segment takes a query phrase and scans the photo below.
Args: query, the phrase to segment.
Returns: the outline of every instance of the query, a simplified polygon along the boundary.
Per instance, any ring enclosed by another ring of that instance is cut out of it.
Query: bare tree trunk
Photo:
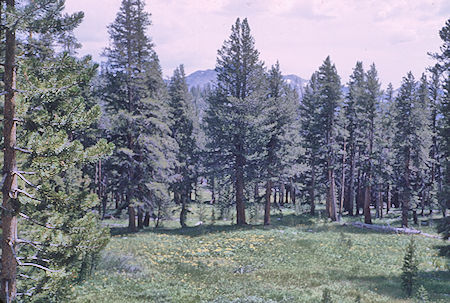
[[[285,203],[289,203],[289,197],[290,189],[290,185],[285,185]]]
[[[391,207],[392,198],[390,186],[388,183],[386,192],[387,198],[386,213],[387,215]]]
[[[181,205],[180,220],[181,227],[183,227],[183,228],[187,226],[186,224],[187,214],[187,200],[188,198],[187,193],[186,193],[181,196]]]
[[[244,159],[242,155],[238,154],[236,158],[236,178],[235,182],[236,190],[236,201],[237,221],[237,225],[245,225],[246,223],[245,215],[244,194],[244,173],[243,169],[244,163]]]
[[[313,216],[315,215],[315,180],[316,176],[315,169],[315,164],[314,159],[311,164],[311,183],[309,191],[310,205],[310,215]]]
[[[329,215],[332,221],[336,221],[337,219],[336,199],[335,192],[335,183],[334,168],[330,167],[332,168],[329,168],[329,178],[330,182],[329,191]]]
[[[3,196],[2,211],[2,219],[1,224],[2,228],[1,285],[1,298],[4,302],[9,303],[14,301],[16,297],[16,287],[17,263],[15,255],[15,251],[17,235],[17,219],[16,214],[18,205],[17,196],[17,176],[14,171],[17,171],[16,154],[16,121],[15,117],[16,107],[15,101],[16,79],[15,57],[16,47],[15,29],[6,27],[6,47],[5,54],[4,75],[5,95],[3,128],[4,146],[4,158],[3,177],[4,181],[2,191]],[[12,10],[15,8],[15,0],[6,0],[7,7]]]
[[[340,218],[342,215],[344,201],[345,191],[345,169],[346,151],[346,142],[344,139],[343,150],[342,171],[341,188],[341,192],[339,212]]]
[[[382,187],[383,186],[379,185],[377,187],[377,202],[379,217],[382,218],[383,218],[383,212],[384,204],[382,196]]]
[[[360,208],[361,192],[361,170],[359,169],[358,168],[357,184],[356,188],[355,203],[356,210],[355,215],[358,216],[360,215]]]
[[[404,184],[405,188],[404,189],[402,200],[402,227],[408,227],[408,214],[409,210],[410,190],[410,153],[408,149],[405,163],[405,167]]]
[[[133,206],[129,205],[128,207],[129,223],[128,228],[129,232],[136,232],[136,218],[135,209]]]
[[[146,211],[144,217],[143,226],[145,227],[149,227],[150,223],[150,212],[148,211]]]
[[[280,186],[279,202],[279,203],[282,207],[284,203],[284,199],[285,187],[284,183],[281,183]]]
[[[143,214],[144,216],[143,212],[142,207],[138,207],[137,216],[138,229],[143,229],[144,225],[143,224]]]
[[[327,196],[327,208],[328,214],[332,221],[336,221],[337,219],[336,203],[335,190],[335,176],[334,163],[335,165],[334,152],[332,146],[334,142],[334,137],[333,139],[330,129],[327,133],[327,144],[329,147],[327,158],[328,180],[329,186]]]
[[[365,224],[372,224],[370,209],[371,199],[371,187],[370,185],[366,185],[365,189],[364,200],[364,209],[363,207],[364,218]]]
[[[354,214],[355,192],[355,160],[356,162],[355,155],[354,146],[351,146],[350,161],[349,183],[348,194],[348,212],[350,216],[353,216]]]
[[[272,182],[269,180],[266,185],[265,200],[265,206],[264,221],[264,225],[270,225],[270,214],[271,200]]]
[[[215,204],[216,200],[215,187],[215,181],[214,177],[211,177],[211,204]]]
[[[291,188],[291,200],[293,205],[297,204],[296,203],[296,190],[294,185],[292,185]]]

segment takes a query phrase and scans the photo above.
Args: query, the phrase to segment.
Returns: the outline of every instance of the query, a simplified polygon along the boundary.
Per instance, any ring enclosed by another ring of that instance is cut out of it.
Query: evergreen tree
[[[173,120],[173,124],[171,128],[172,135],[178,144],[179,148],[177,155],[177,160],[178,164],[175,170],[177,177],[172,186],[176,203],[181,204],[180,223],[182,227],[186,227],[187,205],[190,202],[193,186],[196,182],[196,174],[198,159],[198,150],[196,144],[194,125],[194,121],[196,117],[195,110],[192,103],[192,97],[189,93],[186,82],[184,68],[181,64],[174,72],[169,85],[169,92],[171,99],[170,103]]]
[[[272,186],[273,182],[278,178],[282,182],[289,182],[295,173],[298,172],[294,165],[299,156],[299,140],[297,130],[298,95],[293,91],[284,83],[278,62],[270,70],[268,74],[268,94],[266,103],[263,114],[265,118],[264,126],[266,126],[265,133],[267,137],[267,142],[265,148],[265,158],[263,164],[265,168],[264,174],[267,178],[265,199],[265,208],[264,225],[270,225],[270,209]]]
[[[408,213],[410,209],[410,204],[416,193],[414,190],[414,179],[418,173],[422,171],[427,160],[428,146],[429,136],[427,122],[427,113],[426,108],[418,94],[417,84],[411,72],[403,79],[399,94],[396,99],[395,104],[395,119],[396,133],[394,142],[395,154],[395,165],[397,185],[401,195],[402,207],[402,226],[408,227]]]
[[[439,33],[441,39],[443,43],[440,49],[440,53],[432,54],[432,57],[436,59],[437,63],[435,67],[441,74],[443,81],[442,86],[443,94],[441,103],[439,107],[439,113],[442,118],[437,122],[438,126],[438,137],[441,147],[441,154],[439,164],[442,171],[442,179],[439,185],[438,191],[439,193],[439,203],[441,206],[444,217],[446,216],[446,212],[450,207],[450,19],[448,19]]]
[[[320,117],[320,122],[323,127],[324,133],[324,140],[326,148],[325,154],[326,162],[326,166],[327,184],[328,188],[327,193],[327,212],[329,216],[333,221],[337,221],[335,174],[335,169],[338,146],[336,139],[340,130],[338,124],[338,114],[341,104],[341,93],[340,78],[337,72],[335,65],[331,63],[330,57],[328,55],[318,72],[319,95]]]
[[[364,153],[366,156],[365,171],[366,181],[364,199],[364,220],[366,224],[372,224],[371,217],[370,208],[372,196],[373,172],[373,157],[375,133],[375,121],[379,99],[381,94],[380,89],[380,84],[378,78],[376,69],[373,63],[366,75],[366,93],[367,95],[361,112],[359,121],[364,130],[365,135],[364,138],[366,149]]]
[[[359,168],[359,138],[360,132],[358,128],[359,126],[359,122],[357,113],[357,109],[363,101],[365,94],[364,88],[365,80],[365,73],[363,67],[362,62],[357,62],[349,81],[348,85],[349,89],[348,95],[344,104],[345,117],[347,122],[346,126],[348,133],[348,142],[349,168],[347,199],[346,207],[350,215],[353,215],[354,205],[357,197],[355,189],[355,179],[359,174],[356,172]],[[356,212],[358,215],[359,208],[357,204],[356,208]]]
[[[120,194],[124,197],[124,202],[121,208],[128,207],[130,231],[135,231],[135,207],[138,206],[138,227],[143,228],[143,211],[148,217],[150,208],[160,208],[168,201],[167,188],[175,160],[176,143],[171,136],[169,107],[166,90],[162,77],[158,58],[153,49],[153,44],[144,32],[150,24],[149,14],[144,11],[144,2],[140,0],[123,0],[119,11],[114,22],[109,27],[111,46],[105,49],[104,54],[107,58],[106,68],[103,74],[105,86],[102,92],[110,127],[108,131],[109,138],[116,145],[116,149],[108,164],[110,173],[109,179],[121,190]]]
[[[304,150],[304,155],[302,158],[302,164],[307,167],[304,176],[308,189],[308,196],[310,207],[310,214],[314,216],[315,214],[315,202],[317,194],[316,189],[321,182],[317,182],[317,178],[321,177],[320,171],[323,164],[322,158],[320,156],[323,147],[322,136],[320,121],[319,92],[318,74],[316,71],[312,76],[306,88],[300,107],[300,112],[301,126],[300,133]]]
[[[73,58],[68,51],[56,52],[56,48],[61,46],[62,37],[73,37],[71,31],[79,25],[84,14],[63,15],[64,1],[34,1],[17,4],[14,0],[1,1],[0,19],[6,34],[5,49],[1,59],[5,74],[5,100],[3,133],[5,146],[3,168],[5,179],[3,186],[2,225],[2,271],[1,300],[7,302],[37,300],[64,300],[70,292],[70,284],[80,280],[92,264],[94,257],[107,242],[107,234],[98,224],[96,215],[90,211],[98,202],[95,196],[89,194],[88,180],[83,180],[81,170],[84,165],[97,160],[112,148],[104,141],[84,145],[72,136],[80,129],[89,127],[99,116],[99,108],[85,99],[82,93],[89,86],[97,68],[88,57],[81,59]],[[22,56],[15,56],[20,49]],[[18,233],[17,224],[21,226]]]
[[[380,191],[384,191],[384,199],[379,200],[379,204],[386,200],[387,213],[391,207],[393,186],[395,185],[393,172],[394,156],[393,142],[395,134],[395,126],[393,113],[394,111],[394,92],[392,84],[390,82],[385,93],[377,111],[374,151],[374,174],[378,188],[377,190],[379,199],[383,197]],[[382,208],[379,211],[379,216],[383,217]]]
[[[230,38],[226,40],[218,53],[216,68],[217,76],[217,88],[208,99],[209,105],[205,118],[207,135],[209,140],[208,147],[215,163],[225,172],[234,176],[237,219],[237,225],[246,224],[245,213],[245,199],[244,195],[245,181],[245,176],[251,174],[251,156],[255,154],[255,144],[257,147],[258,123],[255,123],[261,110],[261,103],[264,98],[264,85],[262,77],[264,73],[263,64],[259,60],[259,54],[254,45],[254,39],[251,35],[247,19],[242,21],[238,18],[232,28]]]

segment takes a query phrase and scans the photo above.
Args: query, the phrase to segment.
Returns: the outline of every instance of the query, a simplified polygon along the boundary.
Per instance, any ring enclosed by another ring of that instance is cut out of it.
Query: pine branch
[[[13,173],[14,173],[19,177],[26,183],[32,187],[38,189],[39,189],[39,186],[37,186],[32,183],[28,180],[18,171],[13,171]]]
[[[14,145],[14,149],[21,152],[28,154],[32,154],[32,151],[30,150],[25,149],[15,146]]]
[[[37,225],[50,229],[59,229],[53,226],[49,223],[42,223],[37,221],[22,213],[19,213],[20,216],[25,219]]]
[[[16,242],[19,243],[28,244],[34,246],[37,250],[38,248],[38,246],[44,246],[61,247],[69,247],[65,245],[61,245],[52,243],[45,243],[34,241],[27,240],[23,239],[17,239]]]
[[[35,287],[33,287],[29,289],[25,292],[21,293],[16,293],[16,296],[33,296],[33,292],[31,292],[37,288]]]
[[[26,279],[30,279],[36,281],[38,281],[38,279],[37,279],[25,274],[18,274],[18,276]]]
[[[16,192],[21,193],[25,195],[31,199],[38,201],[43,202],[42,200],[35,198],[35,197],[24,190],[22,190],[18,188],[17,187],[14,191],[14,193]],[[13,198],[12,196],[11,198]]]
[[[56,273],[60,273],[63,271],[59,270],[53,270],[41,265],[33,263],[24,263],[20,262],[16,259],[19,266],[30,266],[34,267],[50,272]]]
[[[16,259],[21,260],[35,260],[49,263],[50,262],[52,261],[48,259],[43,259],[36,256],[31,256],[33,257],[19,257]]]
[[[10,242],[8,243],[10,247],[14,257],[16,261],[19,266],[30,266],[42,269],[46,271],[53,272],[60,272],[62,271],[54,270],[50,269],[44,266],[38,264],[26,262],[26,263],[21,262],[19,258],[18,258],[13,245],[12,241],[8,241]]]

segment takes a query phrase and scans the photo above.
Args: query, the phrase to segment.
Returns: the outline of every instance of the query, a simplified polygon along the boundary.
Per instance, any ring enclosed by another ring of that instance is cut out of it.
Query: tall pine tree
[[[114,22],[109,27],[111,45],[103,52],[107,59],[103,77],[104,86],[102,93],[110,126],[108,133],[111,140],[116,145],[116,149],[108,164],[111,175],[110,179],[121,192],[124,202],[121,208],[128,207],[130,231],[136,231],[135,214],[135,207],[138,211],[138,226],[142,227],[143,212],[155,207],[160,208],[168,198],[167,193],[167,188],[175,160],[176,143],[171,136],[169,107],[166,88],[163,82],[158,58],[153,48],[153,44],[145,32],[150,23],[149,14],[144,11],[144,0],[123,0],[119,11]]]
[[[192,97],[189,92],[187,87],[183,64],[175,70],[170,82],[169,87],[170,103],[173,120],[173,124],[171,128],[173,138],[175,139],[179,147],[177,154],[177,165],[175,170],[177,177],[172,186],[176,204],[181,204],[180,223],[182,227],[186,227],[187,206],[191,199],[191,194],[193,187],[196,183],[198,158],[199,153],[196,143],[194,124],[196,116],[192,101]]]
[[[208,100],[209,104],[205,119],[210,153],[214,158],[216,163],[220,163],[220,169],[227,171],[233,176],[235,189],[235,196],[238,225],[246,224],[244,191],[246,174],[250,173],[250,158],[254,152],[255,137],[259,134],[256,120],[261,110],[261,101],[264,97],[264,85],[262,77],[264,73],[263,65],[259,58],[259,53],[255,48],[254,42],[247,19],[242,20],[238,18],[232,28],[230,37],[224,43],[218,54],[216,67],[217,77],[217,87]]]

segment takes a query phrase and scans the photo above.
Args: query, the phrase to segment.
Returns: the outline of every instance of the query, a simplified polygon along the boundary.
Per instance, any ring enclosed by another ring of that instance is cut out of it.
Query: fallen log
[[[381,225],[367,224],[360,222],[353,222],[349,223],[345,223],[342,225],[347,226],[352,226],[357,228],[368,229],[377,231],[382,232],[392,233],[403,234],[416,234],[431,238],[441,239],[441,237],[436,235],[428,234],[416,229],[410,228],[399,228],[388,226]]]

